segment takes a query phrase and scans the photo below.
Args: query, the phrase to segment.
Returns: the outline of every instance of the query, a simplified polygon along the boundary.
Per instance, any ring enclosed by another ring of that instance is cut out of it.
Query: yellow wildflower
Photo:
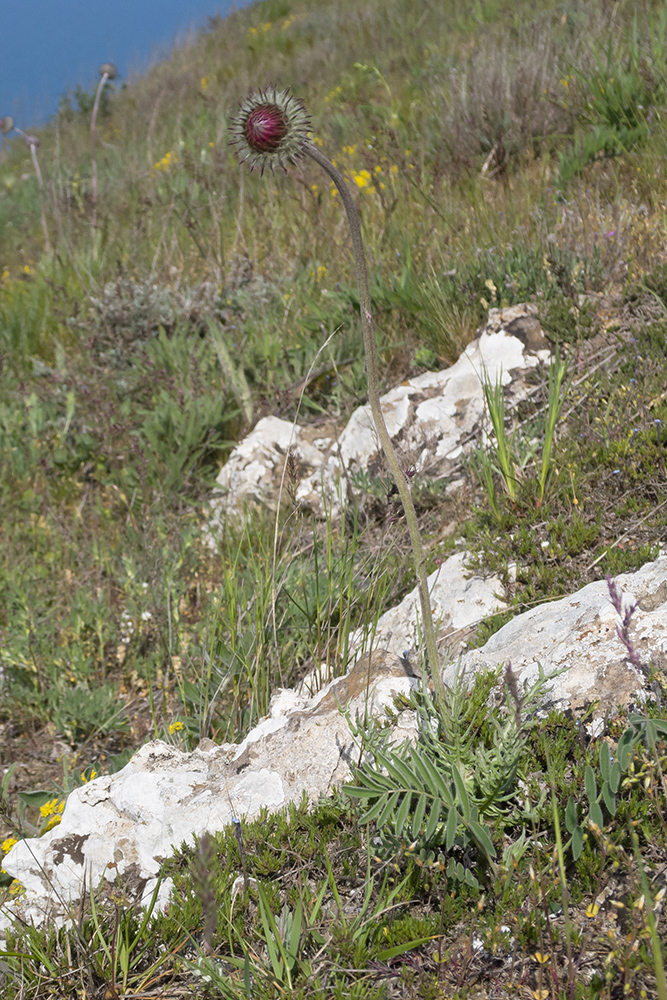
[[[65,799],[54,798],[40,807],[40,812],[43,817],[49,820],[41,832],[47,832],[61,822],[63,812],[65,803]]]
[[[2,854],[7,854],[17,842],[17,838],[13,837],[7,837],[0,845],[0,850],[4,853]]]
[[[203,76],[200,81],[200,87],[203,92],[206,92],[209,86],[209,76]]]
[[[43,804],[40,808],[40,812],[43,818],[52,815],[57,809],[60,799],[55,798],[50,800]],[[64,800],[61,804],[61,806],[64,805]]]
[[[169,150],[162,158],[154,164],[153,169],[154,172],[166,171],[178,160],[178,156],[170,151]]]
[[[169,732],[172,734],[176,732],[180,731],[184,729],[184,723],[180,721],[177,721],[169,725]]]
[[[371,175],[369,171],[365,170],[361,170],[358,174],[354,175],[354,180],[359,188],[364,188],[368,186],[371,179]]]

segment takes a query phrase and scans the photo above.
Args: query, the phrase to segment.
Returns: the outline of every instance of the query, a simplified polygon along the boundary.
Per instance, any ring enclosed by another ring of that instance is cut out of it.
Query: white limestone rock
[[[470,680],[477,673],[510,662],[521,683],[531,684],[537,677],[540,665],[547,674],[559,672],[551,687],[551,704],[563,709],[579,710],[592,702],[599,702],[595,715],[601,717],[619,707],[642,702],[647,697],[646,678],[629,661],[627,650],[617,635],[618,616],[611,602],[606,579],[588,585],[571,596],[534,608],[512,619],[490,638],[482,648],[464,653],[459,668]],[[640,657],[643,668],[667,669],[667,555],[632,572],[615,577],[615,584],[623,594],[623,607],[638,604],[629,628],[630,638]],[[452,664],[443,672],[445,683],[452,683],[457,664]]]
[[[351,715],[378,714],[391,707],[397,694],[407,695],[416,682],[407,663],[390,654],[378,651],[309,699],[292,692],[277,692],[270,714],[239,744],[215,745],[209,740],[189,754],[158,740],[143,746],[120,773],[100,777],[70,792],[60,824],[41,837],[19,841],[3,860],[3,868],[21,882],[27,892],[0,913],[0,935],[11,925],[11,915],[39,924],[46,922],[65,923],[85,888],[97,887],[101,880],[114,881],[118,878],[145,903],[152,894],[163,859],[184,842],[192,843],[195,835],[221,830],[236,816],[252,821],[264,806],[274,810],[301,799],[304,793],[314,801],[351,777],[350,762],[358,752],[340,705],[348,705]],[[414,732],[415,718],[404,712],[399,719],[400,739]],[[168,884],[161,902],[168,898]]]
[[[503,586],[500,578],[494,575],[484,576],[466,569],[466,551],[461,551],[449,557],[427,578],[439,648],[451,657],[457,654],[477,624],[485,618],[507,607],[503,600]],[[366,652],[371,641],[373,648],[385,649],[400,656],[420,645],[419,628],[421,609],[418,587],[415,587],[399,604],[381,616],[374,631],[358,628],[350,638],[350,648],[353,654]]]
[[[218,494],[211,504],[212,513],[209,525],[209,534],[231,512],[240,512],[249,504],[258,504],[274,509],[278,498],[287,455],[292,448],[301,477],[321,467],[332,440],[330,426],[318,427],[303,427],[270,415],[260,420],[255,427],[233,451],[217,478]]]
[[[420,473],[436,480],[449,476],[471,445],[474,434],[480,427],[484,416],[483,373],[506,386],[509,405],[524,397],[528,389],[524,373],[551,358],[549,344],[536,317],[537,306],[530,304],[490,310],[486,325],[453,366],[439,372],[428,372],[402,383],[383,396],[380,404],[403,466],[413,465]],[[356,476],[374,477],[387,472],[368,404],[357,409],[340,435],[332,428],[300,427],[274,417],[264,418],[232,452],[217,480],[226,497],[213,503],[217,516],[242,511],[249,501],[275,506],[285,457],[290,446],[295,448],[300,464],[300,478],[295,498],[322,516],[326,505],[328,512],[337,515]]]

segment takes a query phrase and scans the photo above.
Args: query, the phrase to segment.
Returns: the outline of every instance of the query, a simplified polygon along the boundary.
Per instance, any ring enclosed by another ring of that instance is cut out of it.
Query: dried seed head
[[[114,63],[107,62],[102,64],[99,68],[99,73],[100,77],[107,76],[108,80],[114,80],[117,75],[117,69]]]
[[[13,130],[14,126],[14,121],[12,117],[8,116],[4,116],[0,118],[0,134],[6,135]]]
[[[236,146],[236,153],[241,161],[247,161],[251,169],[259,167],[261,174],[267,166],[274,170],[277,165],[284,169],[303,155],[308,141],[308,134],[311,128],[310,118],[302,102],[285,90],[273,88],[248,95],[231,121],[231,143]]]

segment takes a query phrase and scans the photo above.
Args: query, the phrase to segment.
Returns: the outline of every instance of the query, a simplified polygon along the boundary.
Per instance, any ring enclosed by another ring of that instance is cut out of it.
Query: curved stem
[[[365,253],[358,213],[350,192],[340,171],[312,143],[307,143],[303,151],[322,167],[331,179],[340,193],[347,216],[352,240],[356,275],[360,302],[360,308],[367,372],[369,404],[378,435],[403,506],[412,547],[421,605],[423,633],[426,647],[427,661],[431,674],[437,699],[440,705],[444,705],[445,695],[438,655],[435,631],[426,575],[424,553],[416,514],[407,479],[401,467],[384,419],[380,403],[377,355],[373,326],[370,295]]]
[[[92,211],[91,228],[94,239],[97,221],[97,203],[98,189],[97,168],[95,146],[95,138],[96,120],[98,112],[101,94],[104,86],[109,78],[109,74],[105,72],[102,76],[98,85],[91,117],[91,143],[92,165]],[[94,256],[96,256],[96,247],[94,247]]]
[[[45,243],[45,249],[47,253],[51,253],[51,248],[46,217],[44,201],[45,199],[45,190],[42,175],[37,156],[36,150],[38,141],[35,137],[28,135],[18,127],[14,127],[14,131],[23,137],[30,149],[33,164],[38,182],[40,193],[40,199],[41,219]]]

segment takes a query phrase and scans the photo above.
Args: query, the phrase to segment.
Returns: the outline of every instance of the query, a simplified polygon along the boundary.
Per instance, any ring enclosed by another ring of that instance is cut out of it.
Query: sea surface
[[[172,47],[187,38],[188,33],[206,27],[209,19],[246,5],[242,0],[92,0],[0,0],[0,28],[2,39],[0,50],[0,116],[11,115],[19,127],[26,130],[44,123],[56,112],[61,97],[79,85],[89,92],[98,84],[98,67],[105,62],[114,62],[119,72],[119,82],[132,78],[169,53]]]

